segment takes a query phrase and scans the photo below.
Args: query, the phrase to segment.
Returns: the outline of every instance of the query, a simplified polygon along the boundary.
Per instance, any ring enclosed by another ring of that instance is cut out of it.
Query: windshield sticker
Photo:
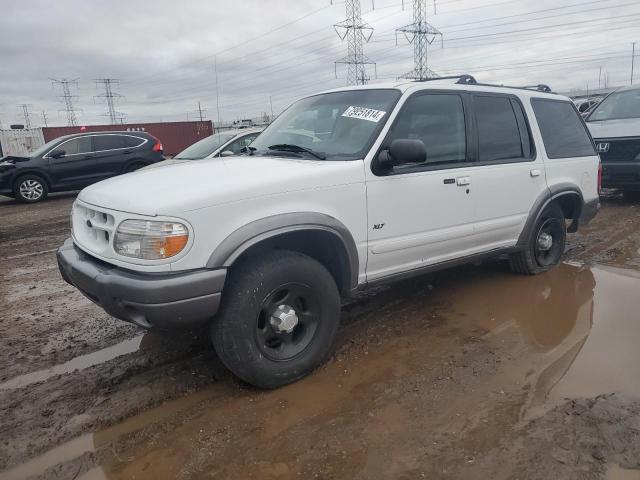
[[[387,112],[378,110],[363,107],[353,106],[349,106],[342,115],[343,117],[354,118],[375,122],[377,123],[385,114]]]

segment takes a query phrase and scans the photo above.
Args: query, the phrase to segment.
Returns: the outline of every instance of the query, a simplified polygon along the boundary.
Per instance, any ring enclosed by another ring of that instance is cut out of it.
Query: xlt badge
[[[385,224],[383,223],[379,223],[381,224],[374,224],[373,229],[376,230],[381,229],[383,228]]]

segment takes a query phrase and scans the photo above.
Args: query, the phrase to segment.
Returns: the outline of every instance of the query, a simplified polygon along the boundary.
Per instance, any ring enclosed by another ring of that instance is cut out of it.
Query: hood
[[[145,170],[172,165],[181,163],[186,161],[190,161],[192,160],[172,159],[168,159],[159,162],[148,165],[142,168],[141,170]]]
[[[9,163],[13,164],[18,162],[22,162],[30,160],[30,157],[15,156],[9,155],[10,156],[1,157],[0,159],[0,163]]]
[[[632,118],[630,119],[614,119],[610,120],[586,122],[587,125],[591,134],[594,139],[606,138],[629,137],[640,137],[640,118]]]
[[[147,168],[99,182],[82,190],[78,198],[84,202],[110,209],[150,216],[158,215],[177,216],[183,212],[215,205],[271,195],[363,181],[364,173],[359,161],[317,161],[308,159],[261,156],[239,156],[196,161],[178,161],[161,168]]]

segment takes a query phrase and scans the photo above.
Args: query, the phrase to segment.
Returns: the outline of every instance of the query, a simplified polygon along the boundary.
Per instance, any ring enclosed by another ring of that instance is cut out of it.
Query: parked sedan
[[[264,128],[248,128],[246,129],[241,129],[218,132],[195,143],[184,150],[171,159],[146,168],[152,168],[169,165],[185,161],[200,160],[237,155],[255,139]]]
[[[0,159],[0,195],[11,196],[22,202],[32,203],[44,200],[49,192],[77,190],[102,180],[124,173],[131,172],[140,168],[163,160],[163,147],[158,139],[144,132],[101,132],[76,134],[60,137],[47,143],[26,157],[8,156]]]

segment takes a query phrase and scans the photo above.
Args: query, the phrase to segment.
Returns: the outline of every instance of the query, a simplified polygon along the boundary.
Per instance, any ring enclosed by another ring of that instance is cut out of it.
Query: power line
[[[426,0],[413,0],[413,23],[400,28],[396,30],[396,45],[398,32],[403,33],[408,42],[413,45],[414,53],[414,68],[409,72],[401,76],[401,78],[422,80],[439,76],[435,72],[428,67],[427,58],[428,45],[431,45],[437,36],[442,37],[442,33],[428,22],[426,12],[427,9]]]
[[[373,33],[373,28],[367,23],[362,20],[361,7],[360,0],[345,0],[346,19],[334,25],[335,30],[341,40],[347,40],[347,56],[342,59],[335,62],[335,64],[347,64],[347,85],[363,85],[367,83],[369,79],[366,70],[366,65],[374,65],[375,69],[375,63],[364,54],[364,43],[369,41]]]
[[[111,125],[121,124],[124,123],[125,114],[116,110],[115,105],[115,100],[124,98],[122,94],[114,93],[112,87],[119,84],[119,80],[114,78],[100,78],[95,80],[97,89],[101,84],[104,89],[104,93],[98,94],[93,98],[96,99],[104,100],[107,106],[107,113],[101,115],[109,117]]]
[[[68,126],[77,126],[77,118],[73,104],[73,100],[79,97],[71,95],[70,89],[70,85],[74,84],[77,89],[78,83],[77,84],[78,79],[65,79],[67,78],[57,79],[51,78],[52,86],[59,85],[62,87],[62,95],[58,97],[63,100],[65,108],[60,111],[66,112],[67,122]]]

